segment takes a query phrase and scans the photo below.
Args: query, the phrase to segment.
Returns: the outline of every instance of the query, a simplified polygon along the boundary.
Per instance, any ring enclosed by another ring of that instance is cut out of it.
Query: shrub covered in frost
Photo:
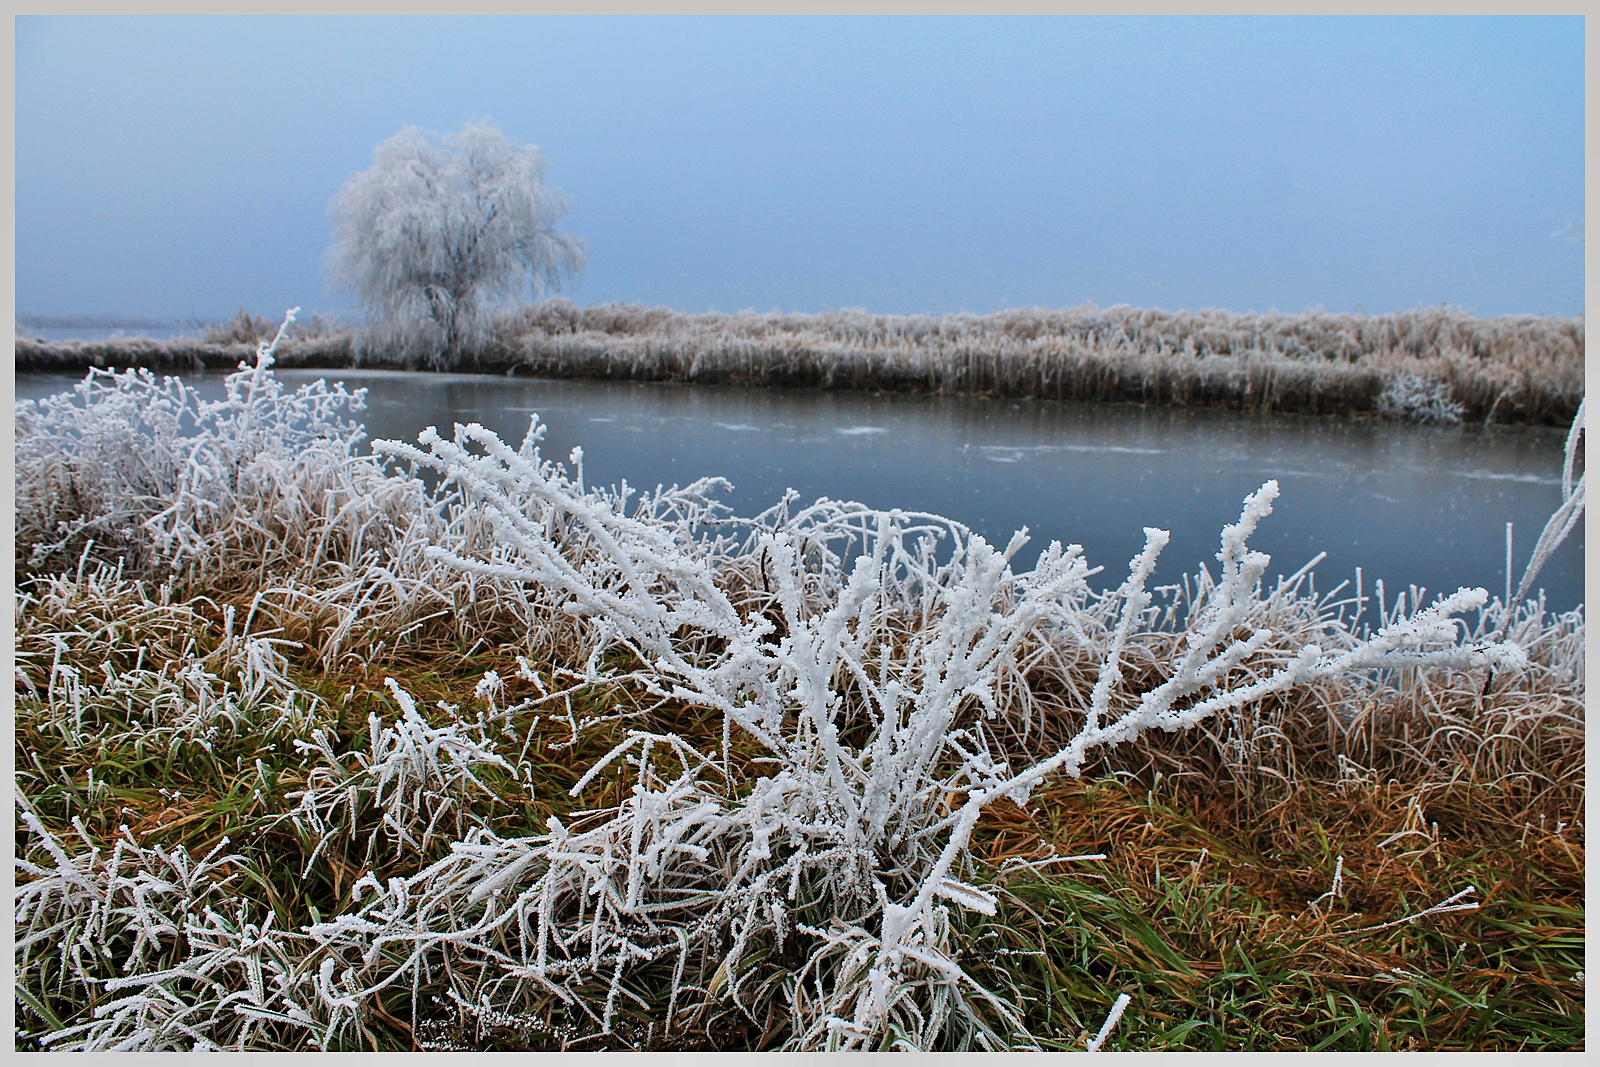
[[[1278,492],[1267,483],[1221,537],[1222,578],[1205,612],[1186,630],[1165,682],[1137,695],[1120,693],[1122,653],[1151,605],[1145,585],[1168,535],[1154,528],[1116,595],[1115,623],[1081,729],[1049,758],[1014,768],[992,744],[997,688],[1027,637],[1043,632],[1068,643],[1081,633],[1089,570],[1078,547],[1051,543],[1028,572],[1012,568],[1024,535],[1000,550],[959,529],[949,559],[939,561],[934,528],[915,516],[829,503],[755,523],[742,555],[757,558],[769,602],[743,611],[720,585],[714,561],[671,528],[626,514],[626,495],[589,492],[537,453],[537,430],[515,451],[475,424],[448,441],[430,430],[420,440],[430,451],[380,441],[378,450],[440,470],[485,511],[496,532],[491,553],[468,558],[437,548],[431,554],[481,576],[559,589],[572,613],[592,619],[597,637],[591,668],[610,649],[639,664],[656,693],[722,713],[724,749],[702,752],[675,735],[636,731],[574,787],[575,794],[616,759],[629,761],[633,792],[602,824],[580,831],[552,822],[545,836],[505,839],[484,827],[417,876],[377,888],[360,911],[309,930],[374,990],[445,968],[463,1001],[527,1010],[550,995],[580,1008],[605,1030],[637,971],[671,982],[666,1026],[685,1025],[729,1002],[758,1021],[776,1008],[790,1014],[793,1047],[1010,1047],[1030,1041],[1013,1007],[968,980],[956,953],[962,911],[994,914],[995,898],[973,882],[968,840],[984,809],[1002,796],[1019,803],[1050,773],[1078,774],[1093,749],[1132,740],[1151,727],[1173,731],[1316,679],[1393,666],[1521,666],[1523,655],[1513,644],[1461,644],[1455,613],[1484,606],[1484,592],[1463,590],[1341,650],[1273,648],[1271,631],[1240,627],[1257,602],[1267,557],[1245,544]],[[760,746],[759,768],[735,762],[728,739],[736,733]]]
[[[1376,401],[1377,412],[1386,417],[1426,422],[1460,422],[1465,408],[1452,400],[1449,384],[1441,380],[1426,378],[1413,374],[1399,374],[1390,381]]]
[[[60,568],[94,543],[102,556],[138,567],[177,566],[205,557],[241,518],[236,514],[247,499],[261,496],[264,483],[315,470],[326,472],[351,456],[365,434],[359,423],[344,417],[364,407],[364,389],[352,393],[319,380],[290,392],[270,373],[274,349],[295,317],[292,310],[271,342],[261,342],[254,367],[243,365],[225,380],[225,397],[210,402],[176,376],[157,379],[148,370],[93,370],[72,392],[16,405],[17,546],[28,550],[18,563],[34,569]]]

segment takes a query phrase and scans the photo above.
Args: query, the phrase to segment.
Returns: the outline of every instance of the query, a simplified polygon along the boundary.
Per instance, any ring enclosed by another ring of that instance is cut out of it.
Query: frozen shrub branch
[[[330,389],[321,379],[288,393],[271,372],[275,349],[299,309],[292,309],[272,341],[259,345],[256,361],[226,378],[224,399],[209,402],[175,376],[158,380],[147,370],[93,370],[72,392],[16,405],[17,544],[29,547],[26,566],[43,569],[79,555],[92,541],[104,553],[121,551],[142,566],[179,566],[214,553],[247,500],[261,493],[261,483],[287,470],[331,466],[351,457],[364,435],[361,425],[342,416],[363,409],[365,390],[348,392],[339,384]]]
[[[327,924],[316,931],[330,946],[355,933],[367,962],[389,938],[404,938],[409,968],[440,952],[460,974],[469,944],[480,958],[516,957],[514,989],[558,989],[566,1000],[592,979],[606,982],[605,1027],[625,973],[675,952],[720,975],[738,1007],[750,950],[803,937],[812,945],[804,959],[821,995],[790,998],[796,1047],[857,1047],[894,1031],[921,1048],[947,1041],[946,1025],[980,1048],[1025,1042],[1012,1011],[974,988],[952,956],[950,906],[993,914],[994,897],[957,877],[981,813],[1002,795],[1021,803],[1048,774],[1078,775],[1092,750],[1133,740],[1152,726],[1171,731],[1321,678],[1400,665],[1520,667],[1522,650],[1505,643],[1462,644],[1454,614],[1484,606],[1483,590],[1464,590],[1330,654],[1316,645],[1272,650],[1281,663],[1269,673],[1237,673],[1271,647],[1272,631],[1240,627],[1259,606],[1266,556],[1246,546],[1279,491],[1270,481],[1247,500],[1239,522],[1222,531],[1221,578],[1163,681],[1113,712],[1122,649],[1151,602],[1144,585],[1168,536],[1154,528],[1115,598],[1114,626],[1082,730],[1053,756],[1016,772],[995,754],[983,724],[997,716],[996,683],[1028,635],[1083,633],[1090,595],[1080,548],[1049,545],[1030,572],[1011,569],[1022,535],[1000,552],[975,535],[958,535],[948,562],[938,563],[926,533],[908,547],[905,515],[829,510],[773,514],[753,542],[783,630],[765,613],[742,614],[717,582],[717,561],[688,536],[701,512],[669,528],[626,514],[625,495],[589,491],[537,454],[538,425],[517,451],[477,425],[458,428],[453,442],[427,430],[419,447],[380,441],[376,451],[438,470],[490,518],[494,549],[484,558],[433,550],[440,561],[499,580],[559,588],[573,612],[600,618],[603,636],[646,661],[662,693],[719,710],[765,750],[774,767],[739,793],[704,755],[679,752],[677,776],[660,778],[648,753],[663,738],[635,735],[606,762],[638,747],[634,792],[605,824],[577,835],[555,825],[547,837],[505,841],[485,832],[372,907],[388,918]],[[953,1017],[909,1008],[936,994],[962,1006]],[[418,922],[420,914],[461,916],[445,930]],[[965,793],[955,814],[941,815],[937,799]],[[533,945],[505,941],[509,930],[532,930]],[[497,902],[484,897],[489,884],[517,894]],[[857,547],[849,568],[833,543]],[[827,562],[814,570],[802,557],[816,552]],[[372,974],[381,986],[401,976]]]
[[[1549,558],[1580,521],[1584,513],[1586,473],[1578,473],[1574,483],[1579,450],[1578,445],[1585,432],[1585,418],[1586,400],[1580,404],[1565,443],[1562,482],[1562,504],[1551,516],[1542,530],[1511,600],[1513,604],[1522,602],[1532,587],[1533,582]]]
[[[1460,423],[1465,410],[1464,406],[1452,400],[1449,382],[1403,372],[1391,379],[1376,400],[1376,412],[1386,417],[1424,422]]]

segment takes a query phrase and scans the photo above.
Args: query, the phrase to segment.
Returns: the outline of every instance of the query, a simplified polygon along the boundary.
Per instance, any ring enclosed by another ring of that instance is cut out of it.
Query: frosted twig
[[[1117,998],[1097,1034],[1087,1042],[1086,1051],[1093,1053],[1098,1052],[1131,1001],[1131,995],[1122,992]]]
[[[1476,893],[1475,887],[1470,886],[1423,911],[1390,922],[1349,931],[1351,933],[1362,933],[1379,931],[1410,923],[1426,917],[1452,912],[1476,910],[1482,905],[1476,901],[1460,904],[1454,903],[1462,898]]]

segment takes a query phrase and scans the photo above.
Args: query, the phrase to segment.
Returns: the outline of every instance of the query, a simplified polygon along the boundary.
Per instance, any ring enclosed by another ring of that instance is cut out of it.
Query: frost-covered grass
[[[1584,394],[1584,320],[1528,316],[1484,318],[1442,307],[1379,315],[1306,312],[1294,314],[1083,306],[1066,309],[1010,309],[985,315],[885,315],[853,310],[815,314],[691,314],[639,307],[585,307],[553,301],[504,318],[498,341],[484,347],[479,359],[536,374],[816,385],[827,387],[941,391],[995,396],[1127,401],[1263,411],[1366,412],[1405,418],[1456,412],[1472,420],[1568,422]]]
[[[1424,422],[1460,422],[1464,413],[1464,406],[1451,400],[1449,385],[1442,380],[1426,378],[1415,374],[1402,374],[1390,380],[1376,401],[1376,410],[1381,415],[1392,418]]]
[[[218,408],[187,408],[184,387],[129,375],[93,377],[77,400],[18,411],[19,560],[30,576],[17,610],[19,1044],[59,1049],[520,1047],[1075,1048],[1099,1034],[1118,992],[1133,995],[1103,1047],[1492,1046],[1581,1042],[1568,942],[1499,932],[1581,892],[1583,617],[1505,606],[1482,591],[1385,597],[1377,630],[1354,628],[1368,590],[1317,592],[1310,572],[1269,584],[1248,537],[1270,515],[1275,483],[1250,496],[1213,562],[1179,589],[1145,588],[1167,534],[1155,529],[1119,584],[1099,589],[1078,546],[1047,545],[1024,570],[1026,537],[999,548],[941,517],[788,499],[752,519],[727,514],[716,479],[650,492],[585,484],[580,451],[560,465],[540,455],[538,421],[518,448],[473,425],[359,453],[340,390],[279,391],[266,343]],[[1421,986],[1445,933],[1472,944],[1444,961],[1464,1008]],[[1377,1014],[1360,966],[1374,960],[1409,1002]]]
[[[1584,396],[1584,319],[1525,316],[1483,318],[1444,307],[1380,315],[1309,312],[1294,314],[1136,308],[1011,309],[984,315],[888,315],[849,310],[816,314],[692,313],[625,305],[579,306],[558,299],[499,314],[450,363],[449,369],[537,375],[949,392],[980,395],[1212,406],[1251,411],[1377,413],[1388,417],[1566,424]],[[49,344],[18,339],[18,367],[39,370],[95,365],[229,368],[251,350],[243,344],[129,341]],[[360,346],[353,330],[295,332],[282,348],[285,366],[353,367]],[[374,365],[422,365],[420,333],[359,357]],[[252,343],[260,324],[244,319],[231,327],[234,341]]]

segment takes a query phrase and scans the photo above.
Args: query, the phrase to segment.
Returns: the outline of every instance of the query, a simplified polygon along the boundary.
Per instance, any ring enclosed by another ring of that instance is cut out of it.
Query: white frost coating
[[[368,748],[345,757],[337,755],[325,729],[312,730],[311,741],[295,739],[296,749],[321,758],[308,772],[307,788],[286,798],[300,801],[291,818],[320,841],[306,865],[308,871],[323,846],[341,834],[352,837],[359,821],[378,819],[394,851],[426,852],[447,818],[453,836],[459,837],[471,821],[466,814],[472,796],[492,804],[497,795],[475,776],[480,767],[496,766],[516,774],[514,767],[478,732],[459,721],[441,730],[423,720],[412,697],[391,678],[384,680],[403,712],[394,724],[383,725],[375,713],[368,717]],[[372,864],[380,834],[368,833],[363,863]]]
[[[1509,602],[1514,605],[1523,601],[1545,563],[1576,526],[1584,514],[1586,472],[1578,474],[1575,484],[1573,478],[1577,461],[1579,441],[1585,433],[1586,399],[1580,404],[1565,443],[1562,482],[1563,503],[1551,516],[1541,532],[1517,587]],[[1508,546],[1510,539],[1510,528],[1508,524]]]
[[[598,979],[611,1006],[630,967],[689,953],[739,1007],[748,951],[801,936],[810,944],[805,980],[789,998],[794,1048],[877,1047],[887,1033],[916,1048],[949,1042],[948,1028],[976,1048],[1027,1045],[1016,1010],[974,985],[956,961],[947,904],[991,914],[994,897],[955,876],[982,811],[1001,795],[1021,801],[1049,773],[1078,774],[1093,748],[1133,739],[1148,728],[1177,729],[1332,673],[1405,664],[1521,664],[1521,650],[1506,644],[1461,645],[1451,612],[1482,605],[1483,591],[1465,591],[1330,654],[1315,645],[1283,652],[1274,671],[1238,672],[1270,646],[1271,630],[1240,628],[1260,606],[1260,578],[1269,559],[1245,544],[1278,493],[1274,482],[1252,495],[1221,541],[1222,575],[1164,682],[1141,694],[1121,694],[1120,649],[1151,603],[1145,584],[1167,535],[1152,528],[1111,608],[1113,629],[1083,729],[1053,756],[1017,772],[994,754],[983,724],[999,711],[994,692],[1030,637],[1082,633],[1092,597],[1080,548],[1049,545],[1030,572],[1011,568],[1022,535],[1000,552],[957,525],[826,501],[790,516],[787,502],[750,525],[743,549],[711,552],[685,529],[625,511],[626,497],[586,489],[537,454],[538,424],[518,451],[478,425],[458,426],[453,441],[427,430],[416,447],[379,441],[375,451],[436,469],[461,488],[495,528],[489,553],[467,556],[435,548],[434,557],[476,575],[558,589],[574,614],[597,619],[599,640],[645,663],[655,691],[717,710],[764,749],[772,768],[741,794],[719,758],[669,736],[636,732],[594,768],[577,789],[626,756],[636,784],[610,819],[585,831],[509,840],[479,829],[444,859],[364,907],[378,925],[325,924],[310,931],[342,959],[364,962],[369,989],[411,981],[427,959],[507,961],[485,966],[511,999],[541,988],[583,1005],[580,985]],[[733,561],[753,557],[766,598],[737,604],[718,579]],[[694,1018],[694,998],[674,988],[681,1015]],[[935,533],[951,537],[948,562],[935,556]],[[964,794],[965,802],[946,816],[943,799]]]
[[[157,379],[148,370],[93,370],[72,392],[16,404],[17,537],[32,548],[31,563],[36,566],[77,556],[91,539],[106,548],[122,548],[138,562],[180,563],[214,552],[236,512],[276,484],[351,457],[365,432],[342,414],[363,409],[365,390],[347,392],[341,383],[330,389],[321,379],[289,393],[270,371],[274,352],[298,309],[291,309],[272,341],[259,344],[255,366],[243,365],[225,380],[225,398],[208,402],[176,376]]]
[[[1376,409],[1380,415],[1423,422],[1459,423],[1465,411],[1464,406],[1453,400],[1449,383],[1438,379],[1403,372],[1391,379],[1376,401]]]
[[[1114,1028],[1126,1008],[1131,1001],[1130,994],[1123,993],[1119,995],[1102,1026],[1095,1036],[1087,1042],[1086,1051],[1093,1053],[1098,1052],[1106,1039]]]
[[[376,147],[373,166],[348,181],[330,206],[335,229],[327,263],[337,283],[356,295],[370,317],[362,342],[368,347],[440,364],[476,348],[487,336],[486,311],[502,303],[550,290],[581,268],[586,256],[583,240],[553,228],[568,209],[563,194],[542,184],[545,158],[536,146],[515,144],[490,124],[478,121],[442,138],[411,126]]]
[[[825,500],[796,510],[793,495],[753,520],[733,520],[712,499],[720,480],[652,492],[588,487],[539,455],[537,419],[518,450],[476,425],[374,450],[446,475],[437,493],[383,472],[382,461],[332,450],[306,460],[307,478],[336,467],[355,520],[328,653],[373,621],[369,601],[418,626],[425,606],[489,596],[560,610],[584,635],[584,650],[545,681],[524,659],[518,667],[554,716],[572,685],[627,681],[659,699],[710,708],[724,719],[723,743],[709,752],[674,734],[636,728],[577,784],[577,796],[619,771],[622,800],[525,837],[496,831],[487,773],[518,779],[531,736],[509,732],[500,674],[485,675],[475,694],[489,713],[433,725],[399,683],[388,682],[399,715],[354,744],[331,736],[332,718],[288,685],[280,642],[230,618],[221,648],[182,665],[90,675],[59,660],[40,689],[48,720],[87,734],[97,700],[132,701],[173,744],[207,744],[209,730],[271,729],[301,755],[306,782],[286,820],[357,861],[388,857],[406,876],[361,878],[353,910],[298,932],[274,931],[227,896],[228,873],[132,843],[105,860],[100,845],[59,841],[25,813],[31,841],[18,910],[19,955],[109,943],[146,945],[148,962],[113,976],[83,964],[76,982],[123,997],[105,1017],[51,1039],[54,1048],[338,1047],[377,992],[445,981],[457,1001],[515,1015],[552,996],[603,1030],[642,981],[670,981],[665,1029],[702,1026],[719,1011],[788,1012],[792,1048],[1028,1047],[1018,1009],[976,984],[959,963],[966,913],[997,910],[967,847],[983,811],[1002,796],[1022,803],[1049,774],[1077,775],[1103,747],[1229,715],[1308,682],[1401,667],[1522,667],[1518,645],[1465,634],[1453,614],[1485,607],[1485,592],[1465,589],[1423,610],[1392,609],[1369,638],[1320,617],[1304,641],[1274,630],[1298,596],[1295,577],[1262,592],[1267,557],[1246,544],[1278,494],[1275,482],[1252,494],[1220,540],[1218,579],[1204,571],[1187,619],[1155,606],[1146,585],[1168,536],[1153,527],[1118,590],[1094,593],[1080,546],[1049,544],[1028,571],[1015,566],[1025,534],[999,549],[949,519]],[[1044,758],[1013,768],[996,740],[1039,716],[1027,673],[1050,655],[1092,662],[1079,730]],[[122,596],[122,574],[84,568],[48,583],[40,600]],[[247,431],[290,436],[273,422],[302,408],[230,408]],[[1155,676],[1127,668],[1133,648],[1165,647]],[[296,506],[312,497],[293,487],[240,508]],[[197,531],[202,555],[232,535],[221,520]],[[163,514],[187,490],[170,485],[151,497],[151,515]],[[1501,611],[1519,641],[1534,620]],[[277,395],[263,366],[249,395]],[[394,534],[382,533],[384,515],[410,514]],[[92,919],[130,924],[80,936]],[[1562,661],[1581,666],[1581,637]]]
[[[297,934],[273,928],[273,915],[256,916],[248,900],[234,891],[245,858],[225,853],[227,839],[198,861],[183,849],[144,848],[128,836],[113,842],[108,855],[79,830],[83,846],[72,856],[23,805],[20,818],[53,859],[53,868],[18,860],[19,872],[32,876],[17,887],[14,903],[18,961],[51,955],[63,982],[85,996],[98,989],[100,1004],[90,1021],[44,1035],[44,1048],[86,1051],[161,1051],[225,1047],[250,1048],[262,1038],[273,1044],[299,1046],[305,1031],[327,1033],[341,1025],[336,1011],[317,996]]]

